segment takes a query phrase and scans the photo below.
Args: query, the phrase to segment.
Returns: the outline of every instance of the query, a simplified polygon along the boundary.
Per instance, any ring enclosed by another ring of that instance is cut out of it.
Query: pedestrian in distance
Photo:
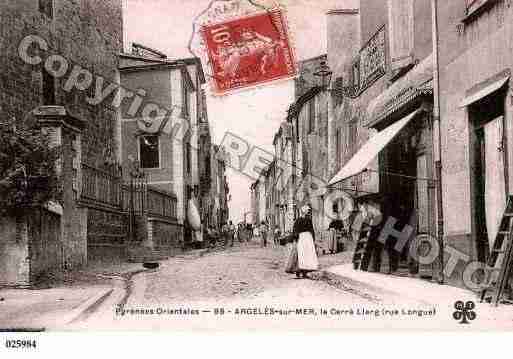
[[[329,232],[328,247],[329,252],[332,254],[338,253],[337,252],[341,249],[339,248],[340,244],[338,242],[337,237],[342,234],[345,230],[344,222],[339,218],[337,213],[337,218],[331,221],[331,222],[328,228]]]
[[[279,246],[280,242],[279,241],[281,234],[281,232],[279,228],[277,226],[274,231],[274,244],[277,246]]]
[[[245,227],[243,223],[239,223],[237,227],[237,231],[238,237],[239,242],[241,243],[245,242]]]
[[[229,230],[228,223],[224,222],[222,226],[221,227],[221,235],[223,239],[223,245],[225,248],[228,244],[229,238]]]
[[[259,228],[259,231],[261,235],[262,239],[262,243],[263,247],[267,247],[267,235],[268,229],[266,224],[265,221],[262,221]]]
[[[251,223],[247,223],[246,226],[246,239],[248,243],[250,242],[253,236],[252,224]]]
[[[315,235],[311,215],[311,207],[308,205],[304,205],[300,210],[300,217],[295,222],[293,228],[293,236],[295,241],[297,241],[297,269],[295,273],[297,278],[303,277],[304,278],[308,278],[307,273],[318,270],[319,265],[314,240],[315,242]]]
[[[235,228],[235,227],[231,220],[229,221],[228,230],[228,235],[230,242],[230,247],[232,247],[234,246]]]

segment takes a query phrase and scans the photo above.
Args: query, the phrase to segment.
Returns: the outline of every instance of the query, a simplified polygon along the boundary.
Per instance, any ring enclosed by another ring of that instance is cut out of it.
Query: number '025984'
[[[35,340],[30,340],[26,339],[28,340],[6,340],[5,343],[5,347],[9,349],[36,349],[37,347],[37,341]]]

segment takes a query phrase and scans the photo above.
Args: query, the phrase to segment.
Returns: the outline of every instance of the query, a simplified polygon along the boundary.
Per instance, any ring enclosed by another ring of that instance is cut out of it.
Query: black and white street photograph
[[[501,332],[513,330],[513,20],[513,0],[0,0],[0,333],[59,333],[200,331],[217,332],[360,331]],[[0,342],[3,351],[35,350],[39,342],[20,336]]]

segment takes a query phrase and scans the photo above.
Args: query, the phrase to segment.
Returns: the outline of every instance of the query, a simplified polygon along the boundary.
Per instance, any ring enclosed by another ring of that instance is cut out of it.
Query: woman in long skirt
[[[294,222],[293,232],[294,236],[297,240],[298,270],[297,268],[296,275],[298,278],[302,277],[307,279],[307,273],[309,272],[318,270],[319,265],[314,243],[315,237],[311,216],[311,209],[307,204],[300,209],[300,217]]]

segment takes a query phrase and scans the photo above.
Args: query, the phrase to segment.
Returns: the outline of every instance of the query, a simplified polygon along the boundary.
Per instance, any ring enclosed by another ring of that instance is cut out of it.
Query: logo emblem
[[[475,303],[472,301],[468,301],[465,303],[462,301],[456,301],[453,307],[457,310],[453,314],[453,318],[458,321],[460,321],[460,324],[470,324],[469,320],[472,321],[476,319],[477,315],[473,310],[475,309]]]

